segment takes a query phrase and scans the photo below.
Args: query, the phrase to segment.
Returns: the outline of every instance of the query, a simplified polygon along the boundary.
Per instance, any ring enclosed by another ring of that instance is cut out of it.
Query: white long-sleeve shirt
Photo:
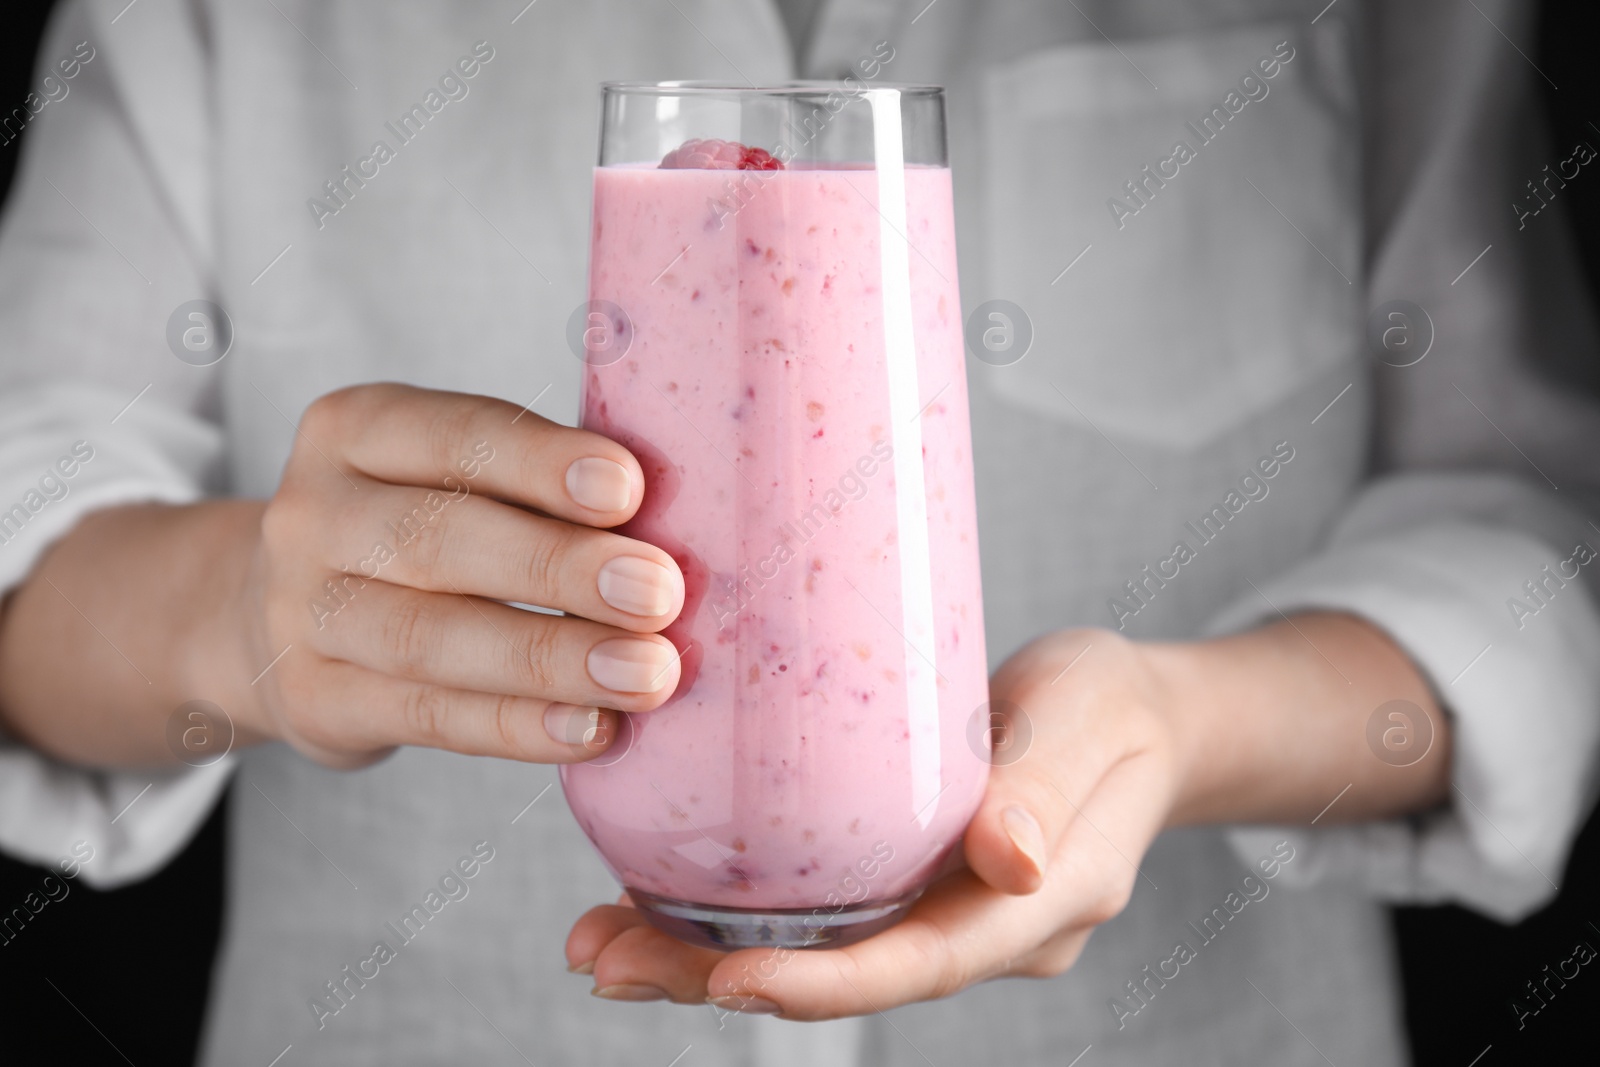
[[[1129,910],[1097,932],[1075,970],[1051,982],[1002,982],[867,1021],[800,1028],[670,1007],[597,1004],[561,968],[561,943],[573,917],[616,891],[562,806],[550,769],[410,749],[358,774],[325,772],[276,745],[242,752],[214,767],[159,776],[66,768],[14,743],[0,746],[0,847],[48,863],[84,839],[96,849],[83,877],[112,886],[159,868],[184,842],[233,773],[227,921],[206,1043],[206,1062],[373,1062],[504,1059],[509,1042],[536,1062],[665,1063],[691,1043],[694,1064],[1042,1062],[1094,1047],[1094,1063],[1323,1062],[1285,1018],[1336,1062],[1402,1063],[1405,1053],[1382,900],[1455,900],[1508,919],[1553,895],[1573,833],[1594,791],[1600,703],[1595,563],[1571,563],[1600,540],[1593,507],[1600,414],[1547,370],[1555,349],[1593,356],[1596,335],[1559,214],[1574,146],[1545,144],[1532,130],[1531,67],[1510,42],[1531,41],[1531,6],[1499,0],[1329,7],[1271,0],[1056,5],[1008,0],[823,2],[802,73],[836,78],[881,40],[894,49],[881,79],[947,85],[965,309],[1005,298],[1032,320],[1032,350],[1009,367],[970,361],[988,643],[997,662],[1035,634],[1066,625],[1110,625],[1136,637],[1200,636],[1310,608],[1349,610],[1386,629],[1411,655],[1453,717],[1453,802],[1419,818],[1304,831],[1194,830],[1162,836],[1145,861]],[[0,589],[12,586],[86,511],[125,502],[272,493],[304,406],[339,385],[382,378],[503,396],[570,422],[580,366],[564,347],[566,316],[582,301],[598,80],[698,77],[769,81],[795,73],[776,6],[747,0],[420,4],[77,1],[60,11],[40,58],[41,97],[0,239],[0,563]],[[497,850],[471,889],[319,1028],[309,1004],[479,840]],[[236,332],[230,354],[209,368],[179,361],[167,341],[174,310],[201,297],[223,305]],[[1190,932],[1284,838],[1296,856],[1214,944]],[[480,41],[493,57],[402,147],[385,130]],[[1374,309],[1399,299],[1425,358],[1410,367],[1375,362],[1366,336]],[[331,215],[308,207],[382,138],[398,151]],[[1200,957],[1141,1006],[1128,987],[1188,938]],[[69,479],[40,482],[81,441],[94,451]],[[68,80],[60,66],[86,40],[94,55]]]

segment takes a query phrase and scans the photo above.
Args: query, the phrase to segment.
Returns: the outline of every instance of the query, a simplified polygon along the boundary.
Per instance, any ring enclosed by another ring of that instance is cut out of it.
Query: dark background
[[[223,905],[222,865],[225,800],[184,853],[156,878],[113,892],[95,892],[77,878],[64,898],[48,904],[8,943],[0,943],[0,1064],[51,1063],[153,1067],[191,1063],[195,1058]],[[0,119],[5,117],[39,86],[32,66],[52,0],[7,0],[0,30]],[[9,915],[53,871],[20,863],[0,853],[0,916]],[[26,130],[22,136],[0,146],[0,203],[9,187]]]
[[[139,885],[100,893],[75,880],[67,897],[44,908],[10,944],[0,945],[0,1046],[8,1063],[25,1048],[56,1050],[52,1058],[75,1064],[180,1064],[192,1062],[204,1010],[223,900],[224,800],[188,849],[162,873]],[[1516,926],[1507,927],[1454,907],[1394,909],[1404,976],[1406,1014],[1417,1067],[1492,1067],[1507,1063],[1595,1062],[1600,975],[1588,966],[1519,1030],[1509,1001],[1571,954],[1578,940],[1600,948],[1600,818],[1591,816],[1560,882],[1562,892],[1553,904]],[[1546,0],[1534,60],[1560,89],[1539,80],[1554,146],[1600,138],[1600,78],[1592,0]],[[0,45],[0,102],[20,103],[32,85],[34,55],[51,3],[11,3]],[[1600,181],[1573,181],[1561,195],[1580,244],[1591,292],[1600,297]],[[0,856],[0,913],[21,902],[49,872]],[[23,137],[0,147],[0,200],[8,187]]]

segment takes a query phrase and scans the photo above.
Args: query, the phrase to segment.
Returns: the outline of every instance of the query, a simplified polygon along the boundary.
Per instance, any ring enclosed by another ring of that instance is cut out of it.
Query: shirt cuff
[[[0,597],[24,580],[50,546],[93,510],[139,502],[187,503],[198,499],[221,454],[221,432],[192,414],[162,407],[155,397],[114,396],[98,388],[56,384],[8,387],[0,401]],[[107,889],[151,875],[180,851],[207,816],[228,778],[230,761],[154,772],[97,770],[62,764],[11,738],[0,736],[0,850],[36,865],[79,862],[86,883]]]
[[[1546,580],[1576,553],[1503,525],[1452,520],[1426,523],[1334,547],[1230,606],[1207,629],[1212,634],[1231,632],[1297,612],[1320,610],[1355,614],[1385,631],[1414,660],[1452,720],[1452,791],[1446,807],[1407,818],[1323,827],[1234,828],[1230,842],[1246,863],[1276,840],[1288,838],[1304,858],[1284,873],[1292,883],[1343,881],[1395,902],[1456,902],[1506,922],[1529,914],[1555,895],[1568,850],[1594,795],[1597,746],[1600,742],[1600,612],[1581,578]],[[1537,606],[1524,586],[1545,579],[1544,604],[1531,614],[1513,613],[1513,599]]]
[[[149,877],[167,864],[192,839],[225,787],[232,770],[231,756],[204,767],[155,772],[97,771],[58,763],[28,747],[5,741],[0,747],[0,847],[14,858],[49,868],[77,860],[85,883],[105,890]]]
[[[96,388],[52,384],[30,388],[8,387],[0,401],[0,593],[8,591],[24,579],[47,549],[91,511],[111,506],[139,502],[189,503],[203,496],[203,486],[221,454],[221,433],[216,427],[188,413],[161,407],[156,399],[140,395],[132,401]]]

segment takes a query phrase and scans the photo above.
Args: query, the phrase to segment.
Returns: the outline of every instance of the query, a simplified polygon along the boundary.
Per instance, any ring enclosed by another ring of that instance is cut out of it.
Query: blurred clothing
[[[473,1061],[606,1064],[979,1063],[1139,1063],[1403,1064],[1407,1059],[1384,900],[1454,900],[1506,919],[1546,901],[1595,785],[1600,675],[1596,566],[1547,578],[1600,536],[1593,496],[1600,413],[1544,369],[1552,353],[1595,353],[1595,331],[1561,222],[1558,184],[1541,184],[1553,210],[1530,213],[1529,188],[1573,151],[1538,139],[1527,62],[1507,41],[1531,39],[1532,4],[1311,5],[1275,0],[1030,3],[1019,0],[824,0],[799,74],[836,79],[885,40],[894,51],[879,80],[947,85],[965,309],[1005,298],[1032,320],[1032,350],[1009,367],[970,362],[989,647],[996,665],[1032,636],[1067,625],[1103,625],[1143,638],[1195,638],[1313,608],[1352,611],[1385,629],[1411,654],[1455,719],[1454,802],[1408,820],[1292,831],[1198,829],[1164,834],[1147,857],[1127,911],[1095,934],[1077,967],[1057,980],[992,982],[947,1001],[816,1027],[597,1001],[562,966],[569,923],[617,890],[562,804],[553,769],[408,749],[361,773],[326,772],[278,745],[241,752],[215,768],[163,775],[65,768],[15,743],[0,745],[0,843],[13,854],[48,863],[85,838],[98,852],[83,877],[103,886],[140,878],[178,851],[232,773],[229,902],[204,1062],[369,1063]],[[90,510],[133,501],[272,494],[306,404],[332,388],[381,378],[502,396],[563,422],[575,417],[580,365],[563,344],[567,316],[583,302],[599,80],[704,77],[767,83],[797,74],[778,6],[744,0],[563,4],[194,3],[75,0],[58,13],[41,65],[90,40],[98,55],[33,123],[19,183],[0,232],[0,509],[23,507],[0,548],[0,589],[19,583],[47,546]],[[448,867],[482,840],[496,858],[372,979],[345,978]],[[167,337],[174,308],[200,297],[224,306],[236,331],[229,356],[204,369],[176,360]],[[1376,363],[1367,338],[1373,310],[1399,299],[1424,309],[1431,350],[1411,367]],[[1213,939],[1195,932],[1276,841],[1290,840],[1296,858]],[[38,479],[80,439],[95,449],[62,496],[31,507]],[[401,141],[390,125],[438,88],[424,128]],[[349,1002],[320,1028],[309,1003],[340,982]],[[1172,980],[1150,979],[1183,939],[1198,955]],[[440,79],[467,55],[480,69],[444,89]],[[349,180],[382,139],[394,158]],[[1292,452],[1269,481],[1259,462]]]

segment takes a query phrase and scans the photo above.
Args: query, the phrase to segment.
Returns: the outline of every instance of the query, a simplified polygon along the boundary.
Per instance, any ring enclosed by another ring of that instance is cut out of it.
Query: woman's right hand
[[[604,530],[629,520],[641,503],[645,486],[639,463],[623,446],[594,433],[561,426],[501,400],[390,384],[344,388],[314,401],[303,417],[278,490],[261,515],[259,541],[240,594],[247,659],[271,667],[255,682],[236,689],[229,709],[242,735],[284,740],[319,763],[346,768],[372,762],[401,744],[536,762],[572,762],[598,756],[615,735],[616,711],[649,712],[670,697],[680,677],[679,653],[659,632],[684,606],[684,582],[676,562],[662,549]],[[565,617],[520,610],[501,601],[561,609]]]

